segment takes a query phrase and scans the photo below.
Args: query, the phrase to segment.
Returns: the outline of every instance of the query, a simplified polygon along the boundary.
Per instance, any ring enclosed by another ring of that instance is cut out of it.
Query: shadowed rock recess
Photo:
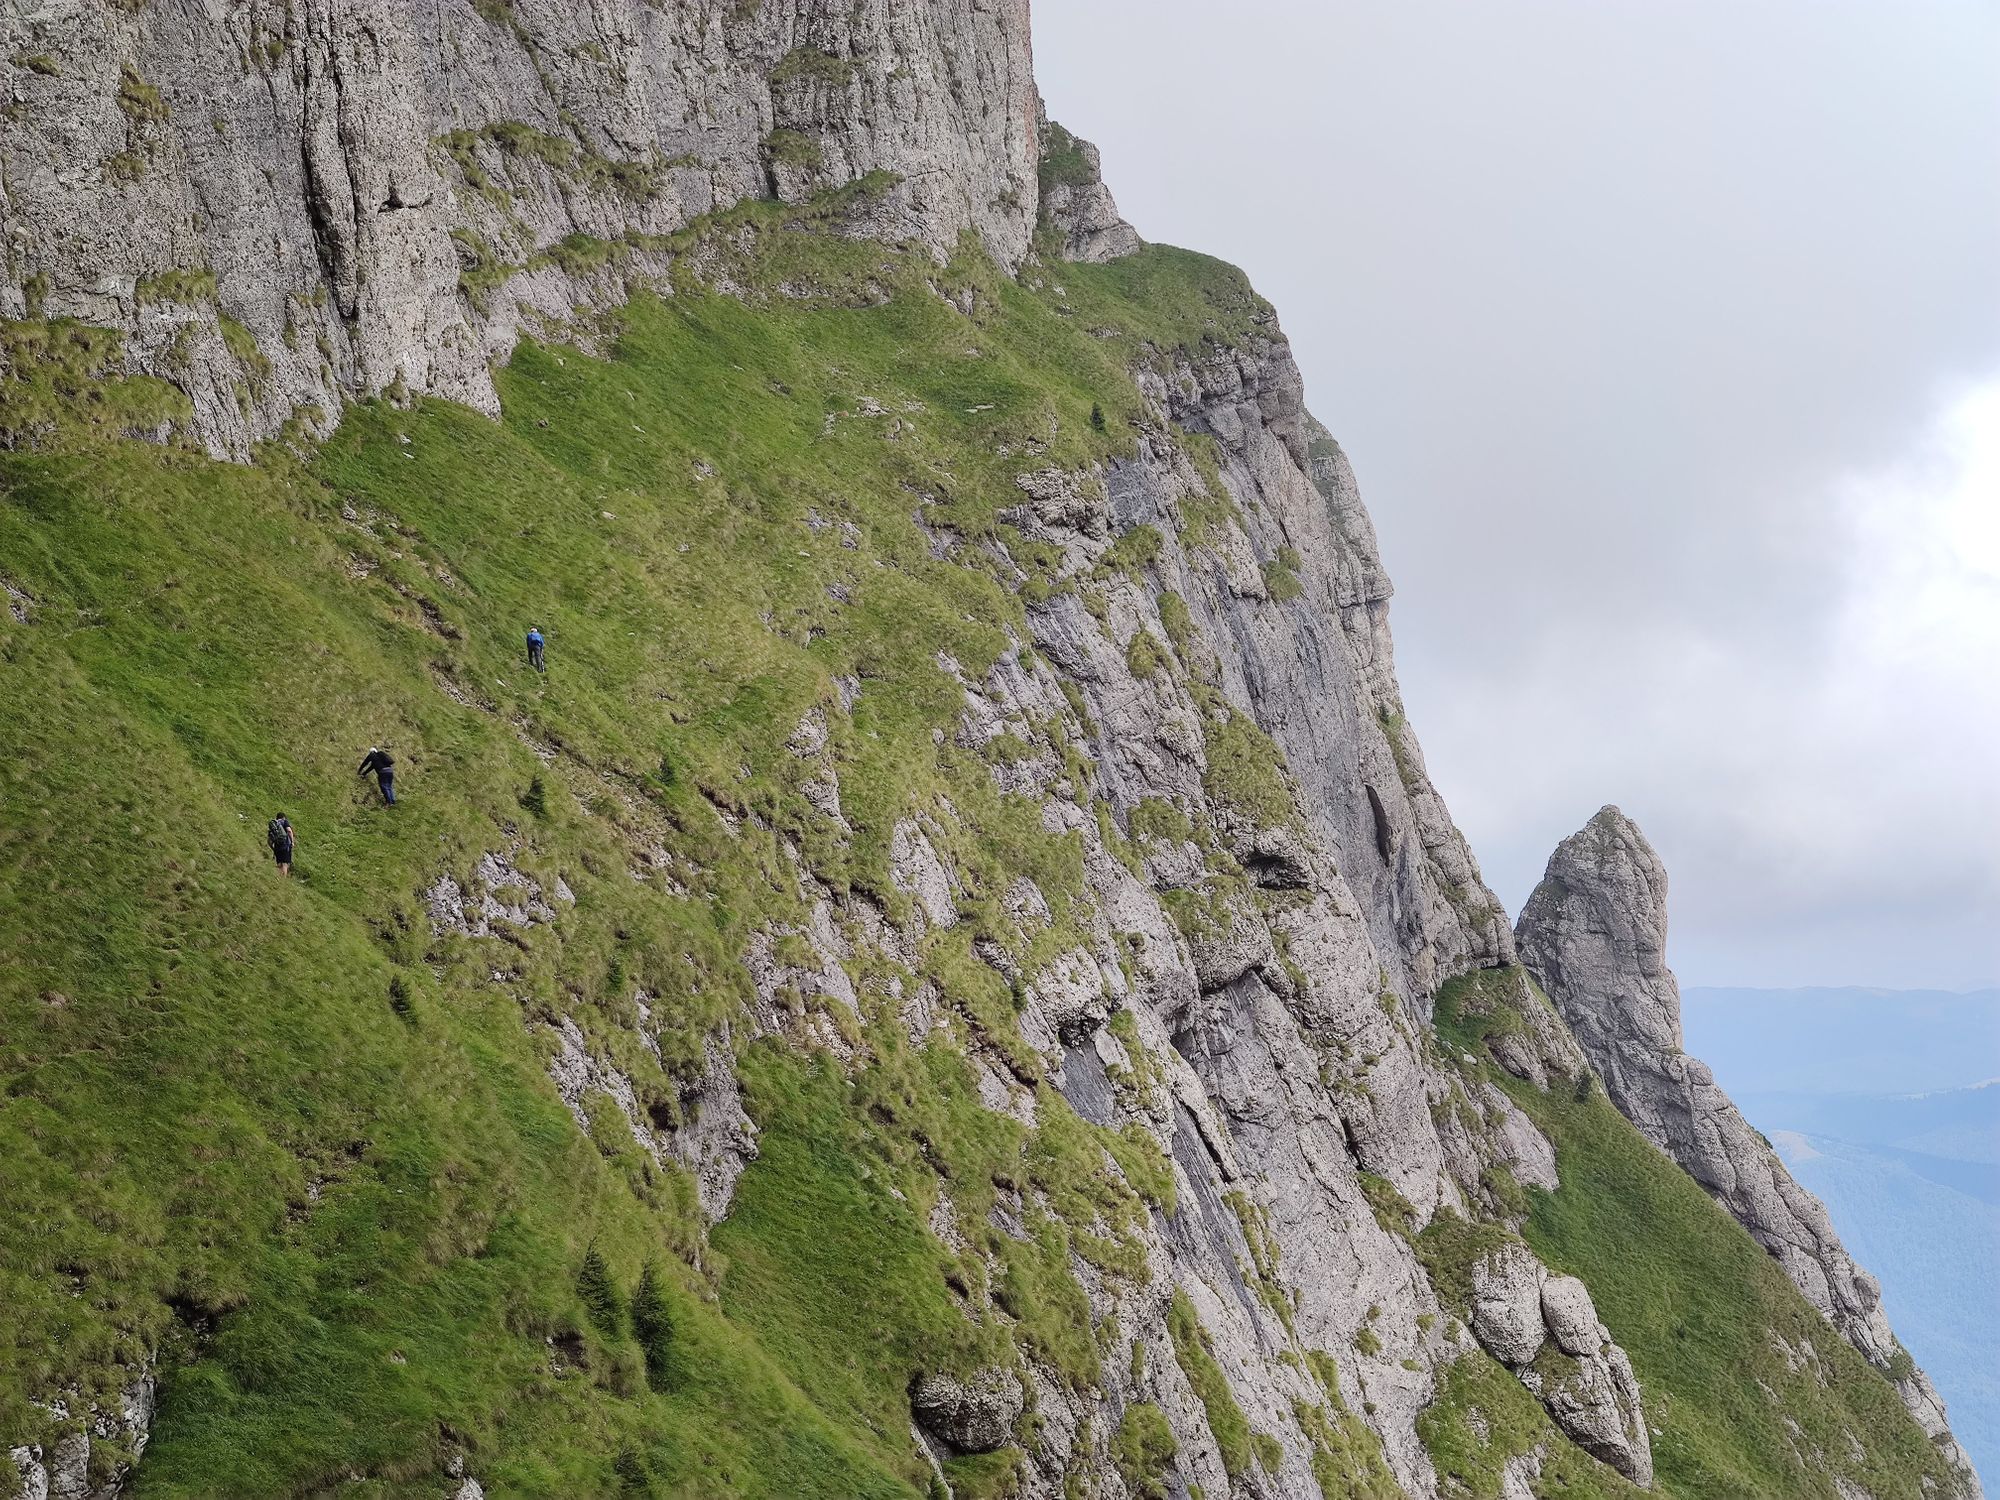
[[[0,15],[0,669],[13,710],[0,723],[0,1489],[27,1496],[1313,1497],[1739,1496],[1906,1500],[1978,1494],[1936,1402],[1827,1224],[1680,1048],[1656,860],[1611,813],[1565,847],[1516,938],[1428,777],[1395,684],[1385,572],[1345,455],[1315,419],[1274,313],[1229,266],[1139,240],[1099,178],[1097,152],[1044,118],[1031,74],[1027,0],[182,4],[49,0]],[[371,743],[397,757],[395,809],[354,776]],[[264,822],[282,808],[299,833],[294,877],[272,869]],[[545,677],[520,657],[530,623],[549,639]]]

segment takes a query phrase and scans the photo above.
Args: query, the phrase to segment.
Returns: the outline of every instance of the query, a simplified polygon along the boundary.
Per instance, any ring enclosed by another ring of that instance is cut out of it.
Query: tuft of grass
[[[1325,1351],[1307,1350],[1304,1361],[1321,1389],[1323,1400],[1316,1406],[1294,1401],[1293,1418],[1312,1446],[1312,1470],[1324,1500],[1394,1500],[1403,1493],[1387,1464],[1378,1434],[1347,1407],[1339,1391],[1337,1364]]]
[[[1303,584],[1297,574],[1303,562],[1297,551],[1290,547],[1283,547],[1275,558],[1263,564],[1261,570],[1268,594],[1273,602],[1284,603],[1298,599],[1303,593]]]
[[[188,304],[206,304],[215,301],[217,286],[214,272],[207,268],[175,268],[138,281],[136,292],[140,302],[166,302]]]
[[[1150,631],[1142,627],[1135,632],[1127,646],[1126,659],[1129,670],[1140,679],[1149,679],[1158,673],[1169,668],[1172,660]]]
[[[231,356],[257,380],[268,379],[272,369],[271,363],[258,344],[254,335],[240,322],[225,313],[218,315],[218,324],[221,336]]]
[[[165,123],[169,117],[169,108],[158,88],[147,81],[128,63],[122,68],[119,88],[116,96],[119,107],[133,126],[144,127]]]
[[[1104,555],[1098,567],[1099,576],[1122,575],[1136,577],[1156,563],[1163,550],[1164,542],[1157,528],[1147,524],[1139,524],[1122,533]]]
[[[1151,1403],[1139,1401],[1127,1405],[1111,1445],[1113,1461],[1130,1490],[1142,1500],[1164,1500],[1168,1493],[1164,1479],[1178,1451],[1171,1429],[1159,1408]]]
[[[858,72],[858,65],[853,59],[834,55],[812,47],[798,47],[787,53],[771,71],[768,79],[775,88],[795,84],[806,84],[832,89],[845,88]]]
[[[480,164],[476,152],[482,141],[491,143],[509,161],[539,164],[565,181],[598,192],[616,192],[633,201],[645,201],[657,191],[657,170],[650,162],[610,158],[565,136],[556,135],[524,121],[503,119],[476,130],[457,130],[438,139],[470,187],[503,208],[509,199]]]
[[[1261,828],[1285,824],[1297,815],[1281,752],[1273,740],[1256,723],[1210,692],[1206,694],[1208,711],[1205,717],[1207,764],[1202,782],[1209,798]]]
[[[122,335],[69,320],[34,320],[0,323],[0,447],[19,449],[56,447],[86,442],[100,435],[151,432],[187,419],[193,411],[187,396],[166,382],[152,377],[126,375]]]
[[[1083,187],[1094,181],[1096,176],[1076,137],[1059,123],[1050,121],[1043,135],[1039,164],[1039,181],[1044,195],[1057,186]]]
[[[823,153],[818,141],[797,131],[786,129],[772,131],[763,141],[766,153],[772,164],[805,170],[815,170],[823,166]]]
[[[1167,1325],[1177,1362],[1203,1407],[1210,1430],[1217,1442],[1225,1470],[1233,1481],[1250,1471],[1256,1452],[1251,1426],[1230,1389],[1227,1378],[1211,1352],[1209,1339],[1189,1298],[1177,1289],[1169,1305]]]

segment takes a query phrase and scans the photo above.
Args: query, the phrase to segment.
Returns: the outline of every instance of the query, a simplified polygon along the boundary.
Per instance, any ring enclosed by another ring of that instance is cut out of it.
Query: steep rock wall
[[[843,4],[717,0],[663,7],[639,1],[320,0],[120,5],[104,0],[42,0],[0,15],[0,82],[9,102],[0,141],[0,317],[69,317],[126,332],[128,368],[172,380],[194,398],[193,435],[214,453],[242,457],[296,414],[323,435],[348,397],[397,388],[495,409],[489,362],[507,354],[522,327],[622,300],[628,268],[659,268],[663,239],[717,208],[770,195],[791,203],[880,172],[891,179],[853,226],[885,240],[914,240],[944,256],[969,232],[1004,266],[1019,265],[1036,223],[1039,101],[1032,79],[1027,0]]]

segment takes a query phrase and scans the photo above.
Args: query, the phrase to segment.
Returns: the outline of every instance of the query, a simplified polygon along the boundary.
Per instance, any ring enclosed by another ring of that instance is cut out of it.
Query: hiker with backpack
[[[296,834],[286,815],[279,813],[271,819],[267,827],[267,838],[279,872],[288,878],[291,874],[296,842]]]
[[[365,777],[371,773],[375,775],[385,805],[392,806],[396,804],[394,785],[394,760],[387,752],[378,747],[372,747],[361,763],[357,775]]]
[[[535,671],[545,673],[545,645],[544,638],[537,626],[531,626],[527,634],[526,640],[529,663]]]

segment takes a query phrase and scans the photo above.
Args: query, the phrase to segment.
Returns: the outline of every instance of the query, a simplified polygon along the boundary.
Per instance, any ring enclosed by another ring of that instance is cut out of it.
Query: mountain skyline
[[[1501,899],[1518,911],[1555,840],[1610,801],[1645,827],[1674,876],[1675,968],[1691,984],[1963,986],[2000,985],[2000,677],[2000,278],[2000,196],[1991,189],[2000,142],[2000,8],[1974,0],[1781,0],[1614,7],[1574,0],[1509,3],[1244,0],[1219,27],[1194,0],[1075,0],[1036,11],[1037,62],[1051,115],[1098,143],[1125,214],[1148,239],[1209,247],[1244,266],[1282,311],[1315,409],[1352,458],[1394,583],[1399,673],[1432,770]]]

